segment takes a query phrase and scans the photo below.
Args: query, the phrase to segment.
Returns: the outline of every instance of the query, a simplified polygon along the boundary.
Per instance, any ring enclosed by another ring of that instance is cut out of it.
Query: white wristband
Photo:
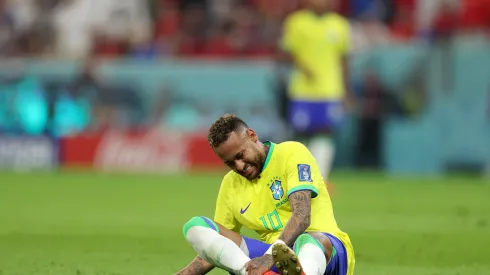
[[[277,240],[273,243],[271,244],[269,248],[265,253],[264,255],[271,255],[272,253],[272,249],[274,245],[279,244],[284,244],[285,246],[285,242],[279,239]]]

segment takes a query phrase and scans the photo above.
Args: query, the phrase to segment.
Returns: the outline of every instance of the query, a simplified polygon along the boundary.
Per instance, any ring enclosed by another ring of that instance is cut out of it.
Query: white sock
[[[326,260],[324,253],[320,247],[311,243],[305,243],[300,249],[298,254],[298,258],[300,263],[303,270],[306,275],[324,275],[327,265]]]
[[[250,259],[240,248],[239,246],[229,239],[221,235],[213,229],[201,226],[193,226],[187,231],[186,238],[195,251],[205,260],[217,267],[221,268],[239,275],[247,275],[245,269],[245,265]]]
[[[309,143],[309,149],[315,158],[320,169],[321,174],[324,180],[327,180],[332,166],[335,152],[334,144],[330,139],[324,136],[317,136],[313,137]]]

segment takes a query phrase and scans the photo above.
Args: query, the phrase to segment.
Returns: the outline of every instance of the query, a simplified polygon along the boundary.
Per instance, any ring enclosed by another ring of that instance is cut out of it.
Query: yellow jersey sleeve
[[[221,184],[216,203],[216,207],[215,212],[214,221],[220,224],[226,228],[235,232],[239,233],[241,229],[241,226],[235,218],[231,209],[231,202],[230,200],[233,189],[231,186],[231,182],[232,178],[228,175],[224,177],[224,178]]]
[[[318,178],[318,168],[315,159],[307,148],[302,143],[296,143],[291,145],[289,157],[287,159],[286,165],[287,189],[287,193],[288,197],[295,192],[303,190],[310,190],[312,193],[312,198],[318,197],[319,182],[322,182],[321,178]]]
[[[281,48],[285,51],[292,53],[297,52],[301,42],[301,33],[299,29],[298,21],[298,16],[293,14],[287,17],[284,22],[283,27],[283,32],[282,37],[280,43]]]

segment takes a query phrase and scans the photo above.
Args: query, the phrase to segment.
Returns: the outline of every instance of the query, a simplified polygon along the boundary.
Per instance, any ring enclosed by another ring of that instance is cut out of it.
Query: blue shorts
[[[333,246],[337,252],[330,260],[325,271],[324,275],[346,275],[348,266],[347,254],[346,249],[341,241],[334,236],[328,233],[324,233],[330,240]],[[270,246],[271,245],[251,238],[243,237],[247,245],[249,252],[249,257],[252,259],[258,257],[263,256]],[[279,273],[275,266],[272,269],[273,272]]]
[[[296,132],[303,133],[315,134],[315,133],[327,130],[334,130],[340,126],[344,118],[344,109],[341,101],[332,101],[314,102],[293,100],[289,102],[288,115],[288,121]]]

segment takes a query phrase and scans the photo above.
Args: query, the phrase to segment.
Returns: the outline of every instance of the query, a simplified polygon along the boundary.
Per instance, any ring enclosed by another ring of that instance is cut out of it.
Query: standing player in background
[[[284,22],[281,46],[282,52],[281,56],[293,62],[294,71],[290,80],[288,92],[290,102],[288,109],[288,119],[298,139],[308,146],[316,159],[321,170],[322,175],[326,181],[333,162],[335,149],[331,135],[342,121],[346,103],[350,97],[346,94],[348,90],[347,54],[349,50],[350,30],[349,22],[340,15],[332,12],[337,0],[307,0],[307,8],[290,14]]]
[[[181,275],[197,275],[206,274],[215,267],[240,275],[262,275],[270,270],[290,275],[352,275],[354,271],[354,252],[348,235],[339,228],[335,219],[331,201],[316,161],[304,145],[297,142],[285,142],[277,144],[270,142],[261,142],[256,134],[244,121],[233,115],[224,115],[212,124],[209,131],[208,139],[213,150],[231,170],[223,179],[217,199],[214,221],[205,217],[197,216],[189,220],[184,226],[184,236],[198,255],[189,265],[176,274]],[[239,235],[242,226],[255,231],[260,235],[260,241]]]

